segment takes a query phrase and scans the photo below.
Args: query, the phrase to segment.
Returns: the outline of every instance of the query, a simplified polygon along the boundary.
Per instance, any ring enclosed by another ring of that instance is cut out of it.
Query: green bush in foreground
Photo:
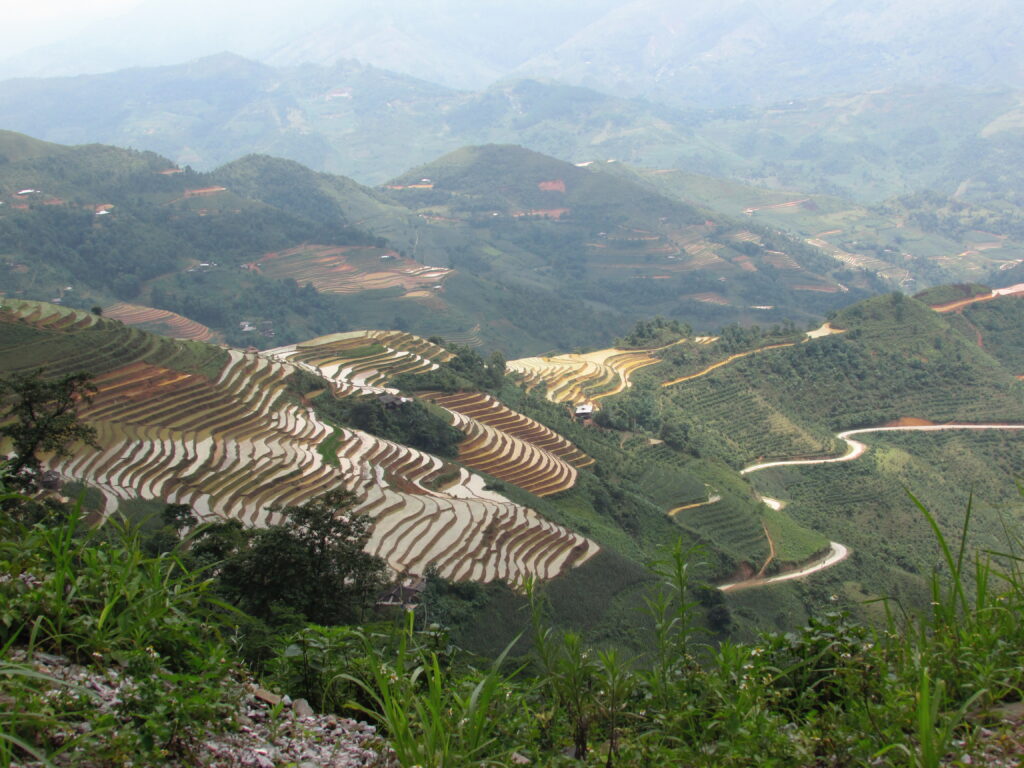
[[[932,577],[933,603],[927,615],[907,616],[894,604],[884,628],[855,625],[841,611],[818,616],[797,632],[765,635],[756,644],[704,644],[693,619],[698,591],[691,582],[692,554],[678,546],[653,567],[660,586],[645,604],[654,640],[647,655],[631,659],[615,648],[591,648],[578,633],[557,631],[547,623],[542,592],[532,587],[527,639],[492,661],[469,658],[450,645],[442,628],[414,629],[411,615],[405,623],[325,627],[312,625],[269,638],[265,685],[308,699],[320,710],[368,716],[379,724],[405,767],[507,766],[522,758],[543,766],[848,766],[875,765],[938,767],[975,750],[975,716],[999,703],[1021,699],[1024,591],[1017,536],[1007,533],[1007,552],[968,553],[964,545],[972,508],[965,515],[962,541],[954,547],[943,538],[930,510],[920,508],[936,534],[941,566]],[[196,740],[231,723],[238,679],[224,635],[246,617],[215,600],[210,570],[190,571],[177,551],[148,555],[135,528],[113,521],[88,530],[74,508],[29,526],[4,512],[0,532],[0,767],[31,761],[97,765],[189,765]],[[44,652],[61,654],[105,674],[131,679],[115,709],[99,715],[91,693],[51,678],[33,662]],[[20,497],[6,494],[7,510]]]
[[[153,557],[145,553],[136,530],[113,519],[100,528],[85,527],[79,507],[54,511],[49,518],[28,527],[6,514],[0,520],[0,660],[0,698],[11,703],[0,717],[0,766],[10,765],[17,756],[69,753],[97,765],[162,764],[184,756],[209,725],[229,717],[236,704],[237,686],[225,685],[233,669],[230,650],[210,619],[225,609],[212,596],[211,583],[188,572],[174,553]],[[116,712],[99,715],[88,699],[96,694],[36,673],[30,661],[39,653],[59,654],[71,661],[100,669],[116,669],[134,682],[124,688]],[[15,648],[28,659],[22,665],[11,661]],[[19,499],[14,494],[3,494],[8,503]],[[84,720],[88,727],[74,728]]]

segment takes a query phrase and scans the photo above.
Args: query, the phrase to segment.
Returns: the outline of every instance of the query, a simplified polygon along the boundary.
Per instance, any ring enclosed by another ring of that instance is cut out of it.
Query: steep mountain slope
[[[347,179],[317,174],[292,162],[254,156],[238,161],[211,175],[178,168],[159,156],[99,146],[65,148],[56,156],[30,157],[0,166],[2,251],[6,295],[61,301],[80,308],[109,305],[116,300],[172,311],[220,332],[235,344],[269,346],[338,330],[356,318],[365,325],[413,327],[426,335],[440,335],[480,344],[480,331],[489,342],[509,342],[512,353],[545,347],[560,340],[572,345],[608,339],[626,324],[612,312],[599,313],[578,301],[562,304],[560,311],[578,319],[578,330],[557,333],[536,317],[531,328],[510,326],[507,315],[531,304],[553,308],[554,296],[545,286],[499,288],[493,281],[429,265],[448,265],[448,252],[483,247],[473,232],[456,233],[423,220],[405,207]],[[25,143],[11,133],[5,145],[16,147]]]
[[[461,92],[345,60],[333,65],[273,68],[227,54],[180,65],[72,78],[0,82],[0,107],[8,127],[49,140],[72,143],[103,142],[154,150],[180,162],[206,171],[248,153],[267,153],[295,160],[318,170],[344,174],[375,184],[465,145],[513,143],[574,162],[617,159],[654,169],[677,169],[745,180],[762,187],[839,195],[870,203],[929,189],[977,203],[1021,205],[1024,183],[1017,168],[1021,144],[1021,95],[1017,90],[970,89],[945,85],[892,86],[863,91],[852,90],[765,105],[717,109],[673,108],[646,101],[609,96],[591,89],[534,79],[504,81],[480,92]]]
[[[6,80],[0,83],[0,110],[5,116],[5,127],[61,143],[98,142],[149,149],[204,171],[252,152],[285,157],[324,171],[345,174],[375,184],[436,156],[468,144],[515,142],[568,159],[586,160],[594,156],[636,159],[638,149],[654,163],[677,156],[676,145],[691,143],[685,118],[669,109],[604,95],[590,90],[532,80],[507,81],[477,93],[457,92],[423,80],[343,59],[331,64],[272,68],[228,53],[178,65],[122,70],[113,73],[66,78]]]
[[[778,573],[821,558],[832,540],[854,553],[803,581],[729,591],[724,603],[740,626],[784,626],[831,595],[857,609],[863,599],[888,594],[910,603],[928,599],[921,576],[931,567],[933,540],[902,489],[910,488],[940,514],[940,526],[951,535],[960,525],[955,513],[974,485],[977,503],[970,546],[996,547],[1003,525],[1018,526],[1010,477],[1020,472],[1019,430],[966,432],[957,425],[1024,424],[1024,393],[1015,367],[1024,359],[1013,329],[1020,299],[1009,295],[964,308],[962,316],[938,313],[917,301],[892,293],[838,311],[830,326],[811,332],[728,329],[717,339],[684,337],[652,349],[635,349],[622,386],[601,388],[595,425],[574,421],[557,386],[527,391],[509,378],[493,394],[438,392],[436,386],[454,373],[452,352],[403,332],[365,331],[337,334],[258,355],[154,337],[107,319],[46,304],[10,301],[1,327],[0,370],[46,367],[53,374],[85,367],[96,374],[101,392],[82,414],[100,429],[101,451],[78,450],[66,470],[102,488],[111,502],[134,495],[186,501],[205,513],[265,521],[267,505],[315,493],[337,482],[350,483],[379,524],[373,546],[399,568],[419,569],[435,559],[455,578],[519,578],[527,573],[555,576],[563,600],[586,599],[600,583],[604,602],[584,619],[611,632],[628,618],[638,584],[636,565],[677,535],[705,547],[700,576],[720,582]],[[447,419],[466,435],[457,459],[494,475],[476,479],[442,459],[324,418],[320,401],[382,392],[395,381],[447,408]],[[866,434],[867,450],[836,463],[845,447],[835,434],[848,428],[930,424],[936,431]],[[753,463],[803,458],[805,463],[740,473]],[[496,529],[503,532],[482,561],[480,547]],[[433,525],[466,529],[460,546],[454,537]],[[486,533],[479,520],[497,520]]]

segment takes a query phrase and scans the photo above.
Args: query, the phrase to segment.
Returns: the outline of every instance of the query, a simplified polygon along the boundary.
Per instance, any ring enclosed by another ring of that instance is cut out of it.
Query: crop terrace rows
[[[448,411],[454,418],[453,425],[468,437],[459,444],[459,461],[473,469],[487,473],[539,496],[549,495],[570,489],[576,483],[577,469],[565,461],[530,443],[455,411]]]
[[[438,286],[453,271],[447,268],[427,266],[382,249],[339,246],[305,245],[277,253],[268,254],[257,262],[258,268],[270,276],[291,278],[302,284],[309,282],[319,291],[332,293],[347,294],[370,290],[380,290],[398,287],[408,291]]]
[[[214,379],[141,360],[135,354],[153,354],[145,340],[172,348],[182,343],[150,336],[112,322],[110,358],[122,363],[100,368],[94,400],[82,407],[81,418],[97,429],[98,450],[79,444],[70,458],[59,462],[50,457],[45,464],[68,478],[79,479],[103,491],[111,513],[120,499],[139,497],[189,504],[204,518],[233,517],[262,526],[278,521],[277,507],[299,504],[331,488],[346,487],[358,495],[357,511],[375,519],[369,549],[383,557],[395,571],[420,573],[433,562],[445,577],[457,579],[505,579],[518,584],[528,577],[550,578],[588,559],[599,550],[596,544],[485,488],[484,478],[460,468],[454,482],[441,490],[434,489],[439,474],[451,467],[437,457],[355,430],[342,429],[336,450],[337,466],[325,459],[317,448],[333,430],[312,412],[285,399],[285,381],[295,367],[261,356],[233,350],[225,353],[226,364]],[[47,327],[110,322],[68,310],[31,306],[23,308],[25,318]]]
[[[119,302],[104,309],[104,316],[121,321],[128,325],[137,326],[145,326],[146,330],[163,333],[173,338],[198,341],[206,341],[213,337],[212,331],[204,325],[172,312],[138,305]]]
[[[388,379],[402,373],[426,372],[437,368],[439,362],[446,360],[452,355],[447,350],[415,335],[399,331],[355,331],[321,337],[305,342],[264,351],[265,356],[303,368],[323,377],[334,384],[339,394],[360,391],[365,393],[382,392]]]
[[[460,393],[446,394],[438,392],[420,393],[420,396],[448,409],[472,418],[481,423],[532,444],[578,468],[593,464],[594,460],[561,435],[532,419],[509,408],[496,399],[484,393]]]
[[[639,368],[658,363],[659,359],[644,351],[609,349],[580,355],[569,354],[552,357],[533,357],[509,361],[508,368],[512,371],[523,375],[523,383],[531,389],[543,383],[547,386],[547,399],[556,402],[569,402],[577,405],[618,393],[631,386],[630,375]]]

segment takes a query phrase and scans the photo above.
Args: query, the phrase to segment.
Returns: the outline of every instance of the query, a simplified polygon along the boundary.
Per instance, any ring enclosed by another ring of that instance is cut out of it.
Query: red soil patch
[[[183,169],[177,168],[170,168],[157,172],[161,175],[171,175],[183,173]]]
[[[542,181],[537,184],[538,188],[543,191],[554,191],[564,193],[566,192],[565,180],[557,179],[556,180]]]
[[[934,425],[934,422],[929,420],[915,417],[901,417],[882,425],[888,427],[921,426],[930,426]]]
[[[201,197],[210,196],[227,190],[226,188],[221,186],[210,187],[190,190],[186,190],[184,194],[184,198]]]

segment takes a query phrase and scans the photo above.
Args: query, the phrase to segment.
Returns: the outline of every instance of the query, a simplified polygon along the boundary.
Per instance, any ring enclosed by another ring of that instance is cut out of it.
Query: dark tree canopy
[[[284,507],[282,524],[260,529],[244,529],[238,521],[232,520],[201,530],[192,550],[199,565],[213,565],[225,597],[247,613],[263,621],[272,622],[282,612],[301,615],[307,621],[328,625],[357,621],[385,580],[385,565],[381,559],[363,551],[370,534],[371,518],[352,512],[355,496],[348,491],[335,490],[297,506]]]
[[[88,402],[95,390],[87,373],[69,374],[56,379],[46,379],[38,369],[31,373],[16,374],[0,379],[0,437],[10,441],[13,457],[10,464],[11,475],[17,485],[28,488],[34,484],[41,471],[40,453],[54,453],[59,459],[68,456],[73,443],[80,442],[95,446],[95,429],[78,421],[77,408],[81,401]]]

